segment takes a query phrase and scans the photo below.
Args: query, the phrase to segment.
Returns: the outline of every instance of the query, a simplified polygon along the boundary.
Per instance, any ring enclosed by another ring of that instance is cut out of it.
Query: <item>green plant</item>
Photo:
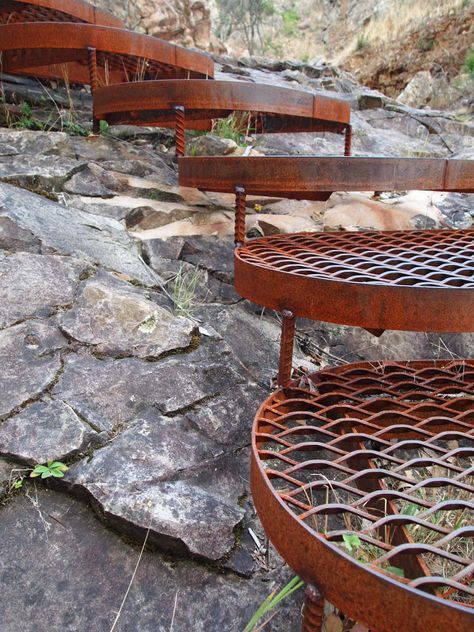
[[[219,119],[215,120],[212,130],[213,133],[222,138],[228,138],[240,145],[242,144],[242,138],[250,133],[249,124],[250,118],[249,114],[244,112],[244,113],[237,115],[234,113],[224,119]]]
[[[35,121],[32,116],[31,106],[24,100],[20,105],[20,113],[17,121],[12,126],[30,130],[34,129],[38,129],[37,123]]]
[[[300,16],[294,8],[290,8],[284,11],[283,11],[281,15],[283,24],[283,31],[285,35],[292,36],[296,35],[297,30],[297,26],[300,19]]]
[[[378,547],[362,541],[357,534],[349,532],[343,534],[343,545],[349,554],[360,562],[363,563],[369,563],[379,558]],[[383,567],[387,571],[400,577],[404,577],[404,572],[401,568],[389,565]]]
[[[110,127],[107,121],[101,119],[99,122],[99,130],[101,135],[106,136],[110,136],[111,134]]]
[[[367,46],[368,42],[368,38],[364,33],[360,33],[357,37],[356,45],[356,49],[357,51],[361,50]]]
[[[40,477],[43,479],[50,477],[55,477],[60,478],[64,477],[64,473],[68,470],[68,467],[63,463],[59,461],[48,460],[46,464],[42,464],[36,465],[30,474],[30,478]]]
[[[430,35],[428,36],[421,35],[418,40],[417,43],[417,47],[420,52],[427,52],[432,50],[434,46],[435,38],[435,37]]]
[[[198,282],[201,276],[201,272],[199,268],[187,268],[182,264],[173,280],[172,289],[170,297],[173,302],[175,315],[188,317],[192,316],[193,308]]]
[[[279,603],[304,586],[304,582],[298,576],[294,576],[277,594],[276,590],[272,591],[254,614],[242,632],[252,632],[255,628],[259,620],[278,605]]]
[[[474,78],[474,47],[468,51],[468,52],[465,59],[464,66],[465,69],[473,80]]]

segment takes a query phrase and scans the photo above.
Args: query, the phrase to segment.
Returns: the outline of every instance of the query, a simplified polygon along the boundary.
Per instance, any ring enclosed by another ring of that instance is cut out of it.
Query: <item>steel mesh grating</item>
[[[444,361],[348,365],[337,369],[329,369],[305,378],[303,383],[275,392],[263,406],[254,426],[257,455],[273,491],[286,505],[291,519],[302,521],[314,532],[343,547],[345,535],[357,535],[356,559],[384,573],[401,569],[400,582],[447,600],[473,606],[474,502],[474,361]]]
[[[69,15],[55,9],[24,4],[24,7],[12,11],[8,13],[0,13],[0,23],[8,24],[12,23],[31,22],[45,21],[64,22],[83,22],[83,20]]]
[[[240,258],[248,263],[313,278],[370,284],[396,285],[433,288],[440,287],[474,288],[474,230],[437,231],[362,232],[344,232],[282,235],[248,241],[239,251]]]

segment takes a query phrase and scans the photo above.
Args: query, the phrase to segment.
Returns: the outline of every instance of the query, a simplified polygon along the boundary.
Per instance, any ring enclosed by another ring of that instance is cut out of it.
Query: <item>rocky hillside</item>
[[[0,493],[2,584],[0,603],[2,632],[76,630],[115,631],[240,632],[265,597],[292,575],[266,541],[251,502],[248,471],[250,427],[257,404],[271,391],[278,362],[279,316],[240,299],[232,286],[232,242],[233,211],[231,198],[178,187],[173,137],[169,131],[128,127],[103,129],[102,136],[90,136],[91,101],[89,92],[28,79],[3,76],[0,141]],[[414,109],[358,84],[351,75],[330,65],[284,62],[260,63],[220,57],[217,77],[339,93],[353,105],[355,155],[474,157],[474,125],[443,112]],[[249,199],[247,232],[251,235],[300,230],[436,227],[470,227],[474,220],[474,196],[407,192],[379,196],[345,193],[333,195],[327,204],[259,198]],[[386,331],[378,339],[362,329],[299,321],[295,366],[304,370],[361,359],[464,357],[472,353],[473,335],[431,335]],[[230,139],[218,128],[213,135],[188,136],[191,153],[330,154],[342,152],[342,137],[329,134],[278,135]],[[282,605],[265,630],[281,632],[298,629],[302,596],[299,592]],[[32,467],[53,458],[68,464],[67,475],[46,487],[27,478]]]

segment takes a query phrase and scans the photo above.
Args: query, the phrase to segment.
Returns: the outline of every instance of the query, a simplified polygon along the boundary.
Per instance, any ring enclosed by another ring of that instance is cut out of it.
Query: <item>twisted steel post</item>
[[[295,318],[293,313],[288,310],[282,310],[282,325],[280,349],[279,367],[278,376],[278,386],[283,387],[287,386],[291,379],[294,341],[295,329]]]
[[[185,110],[184,106],[174,106],[175,118],[175,136],[176,156],[181,157],[185,155]]]
[[[235,227],[234,242],[237,248],[243,246],[245,242],[245,230],[246,208],[246,193],[244,187],[237,186],[235,189]]]
[[[344,154],[346,156],[351,156],[352,148],[352,128],[350,125],[346,127],[345,133]]]
[[[324,598],[314,584],[308,584],[305,590],[305,601],[303,611],[303,620],[301,632],[320,632],[322,628],[324,609]]]
[[[97,53],[95,48],[88,47],[88,64],[90,83],[90,87],[92,96],[93,96],[98,87],[97,58]],[[95,115],[94,98],[93,101],[93,114],[92,118],[93,124],[93,133],[97,135],[100,131],[100,123],[98,119]]]

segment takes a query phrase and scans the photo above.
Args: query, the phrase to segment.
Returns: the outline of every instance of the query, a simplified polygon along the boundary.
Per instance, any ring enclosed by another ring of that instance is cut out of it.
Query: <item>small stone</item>
[[[83,169],[72,176],[64,186],[64,190],[69,193],[88,196],[109,197],[113,196],[116,189],[115,182],[105,169],[97,165],[91,163]]]
[[[0,453],[4,456],[12,457],[33,465],[46,462],[50,460],[65,460],[86,449],[94,438],[95,432],[79,418],[70,406],[60,401],[49,400],[34,403],[17,415],[10,418],[0,425]]]
[[[211,156],[222,155],[228,155],[234,153],[238,146],[236,142],[231,139],[221,137],[211,134],[198,137],[190,146],[190,151],[193,151],[197,155]]]

